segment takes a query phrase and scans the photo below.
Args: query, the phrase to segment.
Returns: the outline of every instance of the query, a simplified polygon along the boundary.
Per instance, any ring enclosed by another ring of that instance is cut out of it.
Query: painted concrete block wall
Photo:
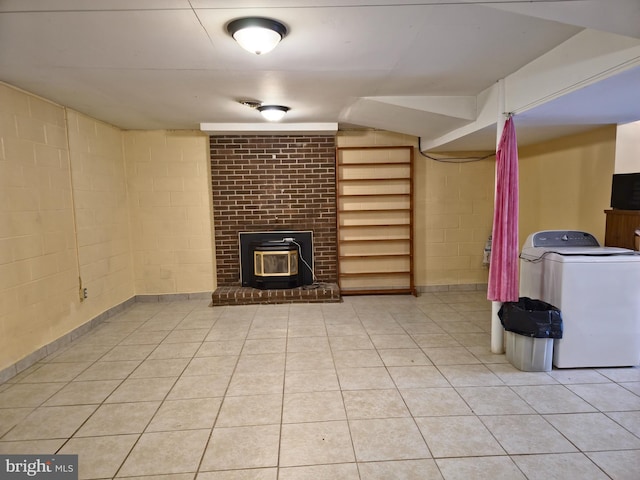
[[[77,237],[78,259],[83,288],[87,288],[87,297],[82,306],[88,315],[95,316],[132,297],[134,293],[128,206],[121,130],[117,128],[68,109],[67,116]]]
[[[538,230],[573,229],[586,231],[595,235],[602,244],[604,241],[606,218],[603,210],[610,208],[611,183],[615,162],[616,126],[608,126],[579,134],[560,138],[555,140],[521,148],[519,152],[520,166],[520,224],[519,233],[521,245],[528,235]]]
[[[196,131],[125,131],[123,135],[131,225],[135,291],[137,295],[206,292],[215,290],[215,265],[213,253],[213,243],[208,136]]]
[[[79,269],[75,235],[70,157],[64,108],[60,106],[0,83],[0,364],[0,370],[21,360],[91,319],[96,313],[95,309],[80,303],[79,292]],[[115,304],[113,299],[106,303]]]
[[[640,172],[640,121],[617,126],[616,137],[615,166],[615,174],[636,173]]]

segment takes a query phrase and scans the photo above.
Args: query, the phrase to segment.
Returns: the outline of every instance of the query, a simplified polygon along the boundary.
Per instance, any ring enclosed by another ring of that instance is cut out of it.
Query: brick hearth
[[[292,289],[262,290],[249,287],[232,286],[224,287],[218,287],[212,295],[212,306],[233,305],[262,304],[306,303],[316,303],[341,302],[340,290],[337,284],[323,284],[319,286],[313,286],[309,288],[301,287]]]

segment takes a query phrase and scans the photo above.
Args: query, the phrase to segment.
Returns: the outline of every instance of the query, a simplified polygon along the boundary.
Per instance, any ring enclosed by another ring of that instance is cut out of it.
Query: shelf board
[[[360,228],[383,227],[410,227],[410,224],[406,223],[379,223],[375,224],[371,224],[351,225],[339,225],[339,228]]]
[[[380,242],[397,242],[401,241],[406,242],[410,241],[410,238],[406,237],[395,237],[397,238],[374,239],[346,239],[338,240],[338,243],[344,244],[345,243],[359,243]]]
[[[406,197],[410,197],[410,193],[378,193],[374,194],[338,194],[337,196],[338,198],[351,197],[389,197],[393,196],[397,197],[399,196]]]
[[[348,278],[369,277],[374,277],[397,276],[403,276],[408,275],[412,272],[408,271],[386,271],[384,272],[369,272],[347,273],[340,273],[338,278]]]
[[[338,183],[359,183],[373,181],[373,182],[398,180],[399,181],[406,181],[411,180],[410,177],[385,177],[383,178],[369,178],[347,179],[340,179]]]
[[[377,295],[400,294],[411,294],[417,297],[417,292],[415,288],[411,287],[404,287],[382,288],[377,287],[369,288],[355,287],[357,288],[341,288],[341,296],[358,295],[370,295],[374,294]]]
[[[341,259],[369,259],[390,258],[398,258],[402,257],[409,258],[412,256],[407,253],[402,254],[372,254],[350,255],[342,255],[338,257]]]
[[[410,213],[412,209],[406,208],[399,208],[395,209],[390,209],[346,209],[348,210],[342,209],[338,210],[338,213],[346,214],[353,213]]]
[[[360,167],[383,166],[395,166],[410,167],[411,164],[408,162],[361,162],[347,163],[339,162],[338,167]]]

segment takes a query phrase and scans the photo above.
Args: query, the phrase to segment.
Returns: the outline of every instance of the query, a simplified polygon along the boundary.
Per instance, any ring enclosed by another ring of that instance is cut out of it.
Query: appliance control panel
[[[596,238],[592,235],[586,232],[578,231],[570,231],[562,230],[560,231],[541,231],[530,235],[526,242],[525,246],[532,247],[599,247],[600,245]]]

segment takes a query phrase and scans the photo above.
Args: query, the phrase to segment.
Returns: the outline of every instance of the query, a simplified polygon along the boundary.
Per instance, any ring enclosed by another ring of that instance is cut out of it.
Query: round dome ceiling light
[[[278,21],[272,19],[261,17],[246,17],[234,20],[229,23],[226,28],[228,33],[236,40],[241,47],[250,52],[259,55],[266,53],[274,49],[279,42],[288,34],[287,29],[285,25]]]
[[[262,105],[256,108],[262,115],[266,120],[271,121],[280,121],[290,109],[289,107],[278,105]]]

